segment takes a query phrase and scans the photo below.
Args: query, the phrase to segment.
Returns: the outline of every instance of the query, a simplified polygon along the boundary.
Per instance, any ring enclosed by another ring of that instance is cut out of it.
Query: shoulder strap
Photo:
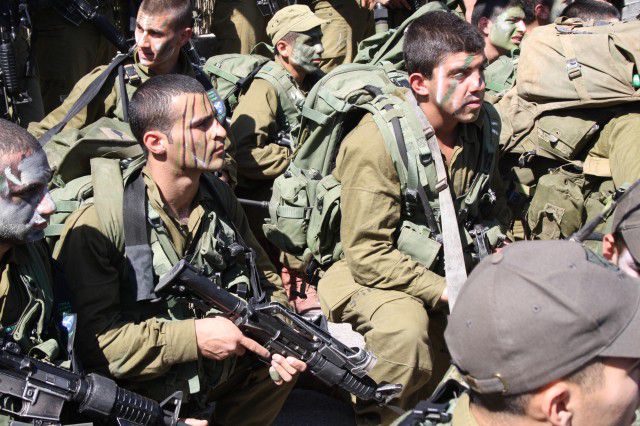
[[[114,70],[127,59],[131,56],[128,53],[126,54],[118,54],[101,74],[94,80],[90,84],[85,91],[72,106],[62,120],[58,124],[47,131],[39,140],[40,144],[43,146],[47,144],[53,136],[60,132],[68,123],[75,116],[92,101],[102,88]]]
[[[254,77],[263,79],[269,82],[277,91],[279,95],[279,103],[286,120],[287,120],[292,132],[296,130],[299,126],[299,118],[305,97],[292,81],[289,73],[282,69],[273,62],[267,62]]]
[[[457,215],[448,181],[447,173],[433,128],[420,108],[413,94],[409,91],[406,96],[415,109],[415,114],[420,121],[435,165],[438,180],[436,188],[439,193],[439,200],[441,224],[445,266],[445,273],[450,309],[452,310],[459,291],[467,277]]]

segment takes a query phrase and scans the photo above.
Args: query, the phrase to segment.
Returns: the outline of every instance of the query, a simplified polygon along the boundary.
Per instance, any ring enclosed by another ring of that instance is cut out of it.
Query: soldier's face
[[[489,31],[489,40],[493,45],[499,49],[509,52],[517,48],[521,42],[526,30],[524,19],[525,15],[524,10],[520,7],[510,7],[503,11],[491,24]]]
[[[138,49],[138,59],[141,64],[152,69],[159,68],[166,64],[173,64],[177,60],[180,49],[184,43],[182,31],[176,31],[173,27],[170,15],[156,15],[148,14],[144,11],[140,9],[136,22],[135,38]]]
[[[483,72],[486,60],[484,53],[472,54],[465,52],[459,52],[446,56],[434,70],[431,79],[425,80],[429,95],[429,103],[433,104],[439,110],[441,115],[446,118],[451,117],[459,122],[466,123],[475,121],[478,117],[484,96],[485,85]]]
[[[206,94],[198,93],[189,93],[172,98],[172,107],[177,119],[171,131],[167,149],[167,160],[171,161],[181,170],[217,171],[221,169],[224,163],[224,143],[226,136],[226,132],[222,125],[216,120],[215,112]]]
[[[290,58],[293,65],[300,67],[307,73],[315,72],[319,68],[321,61],[321,56],[324,51],[321,41],[321,37],[322,35],[320,29],[318,28],[300,34],[296,39],[293,44]]]
[[[0,241],[11,243],[23,243],[35,241],[44,238],[44,230],[47,225],[47,219],[55,210],[55,205],[48,191],[47,186],[52,174],[48,164],[46,156],[41,149],[36,152],[18,153],[6,155],[0,160]]]

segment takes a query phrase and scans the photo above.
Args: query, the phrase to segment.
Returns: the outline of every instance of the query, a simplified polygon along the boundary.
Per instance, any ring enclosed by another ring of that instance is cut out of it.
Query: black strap
[[[90,84],[82,95],[78,99],[69,110],[65,116],[58,124],[47,131],[39,140],[40,144],[43,146],[47,144],[53,136],[60,132],[68,123],[75,116],[92,101],[102,88],[114,70],[121,64],[130,57],[130,53],[118,54],[103,72],[94,80]]]
[[[125,71],[124,66],[118,66],[118,75],[120,96],[122,104],[123,114],[123,118],[124,122],[129,123],[128,109],[129,101],[125,83],[125,75],[124,77]]]
[[[156,299],[154,291],[153,255],[151,249],[148,229],[147,225],[148,211],[146,191],[143,174],[139,173],[135,179],[125,186],[123,205],[123,223],[125,242],[125,254],[131,267],[130,278],[135,282],[136,292],[136,301],[146,301]]]

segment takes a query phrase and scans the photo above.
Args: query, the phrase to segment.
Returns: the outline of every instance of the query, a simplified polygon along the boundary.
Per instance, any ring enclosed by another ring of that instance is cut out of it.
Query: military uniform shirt
[[[361,285],[402,291],[421,300],[432,308],[439,300],[445,287],[445,278],[425,268],[423,264],[413,260],[395,247],[398,229],[401,219],[401,196],[400,181],[390,155],[387,151],[383,138],[371,115],[367,114],[343,142],[338,155],[334,176],[342,183],[341,202],[341,240],[348,265],[354,280]],[[455,148],[448,169],[449,180],[455,196],[465,195],[477,174],[482,146],[477,133],[483,120],[481,116],[476,123],[460,126],[461,144]],[[497,197],[493,210],[494,216],[506,231],[510,217],[497,169],[492,176],[491,185]]]
[[[18,247],[14,247],[9,250],[0,261],[0,324],[4,327],[8,327],[15,324],[28,304],[29,298],[21,282],[11,282],[11,278],[15,265],[22,265],[27,264],[30,260],[27,252]]]

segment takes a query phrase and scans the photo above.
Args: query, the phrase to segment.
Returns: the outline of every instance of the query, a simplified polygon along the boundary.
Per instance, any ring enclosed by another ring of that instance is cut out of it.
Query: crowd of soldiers
[[[443,3],[396,0],[229,1],[145,0],[125,4],[84,0],[6,1],[0,8],[0,79],[4,87],[0,126],[0,347],[82,374],[98,373],[128,390],[160,402],[180,391],[180,420],[189,424],[273,424],[301,374],[319,377],[316,356],[338,362],[325,353],[288,352],[217,306],[160,292],[159,285],[185,260],[212,284],[243,300],[280,304],[299,314],[297,321],[330,332],[332,324],[346,323],[360,336],[376,364],[352,374],[380,385],[396,385],[390,397],[350,398],[355,424],[552,425],[632,425],[640,404],[640,118],[640,21],[620,4],[596,0],[468,0]],[[105,407],[106,420],[88,415],[87,401],[72,401],[59,417],[33,415],[39,392],[8,390],[9,365],[0,357],[0,413],[15,421],[42,423],[112,422],[117,417]],[[194,33],[195,23],[212,31],[215,37]],[[300,424],[323,424],[323,418],[300,418]]]

